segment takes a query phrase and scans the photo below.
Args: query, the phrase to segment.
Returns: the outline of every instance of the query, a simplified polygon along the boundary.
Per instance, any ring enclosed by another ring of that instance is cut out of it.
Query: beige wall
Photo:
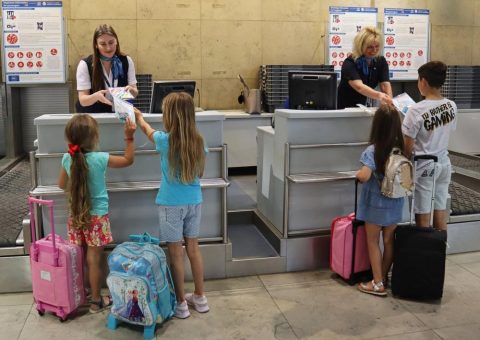
[[[122,50],[134,59],[138,73],[151,73],[154,80],[177,79],[195,79],[201,92],[201,107],[208,109],[220,109],[239,108],[237,100],[241,87],[236,75],[241,73],[251,87],[258,87],[258,70],[260,64],[321,64],[325,62],[325,32],[327,27],[329,6],[354,6],[377,7],[379,11],[378,21],[383,23],[383,11],[384,7],[405,8],[430,8],[432,29],[431,44],[431,59],[439,59],[449,64],[480,65],[480,0],[352,0],[348,1],[332,0],[129,0],[64,0],[65,14],[67,20],[69,77],[73,82],[78,61],[92,52],[92,36],[95,27],[102,23],[108,23],[115,28],[119,36]]]

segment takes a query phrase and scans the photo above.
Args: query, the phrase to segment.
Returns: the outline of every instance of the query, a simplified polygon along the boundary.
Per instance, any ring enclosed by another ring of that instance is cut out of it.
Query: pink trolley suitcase
[[[32,243],[30,249],[30,259],[32,279],[32,285],[33,295],[38,313],[42,316],[46,311],[53,312],[63,321],[74,311],[81,305],[85,303],[85,291],[83,281],[83,252],[81,247],[77,245],[71,244],[60,236],[55,234],[53,207],[53,200],[43,200],[30,197],[28,199],[30,211],[30,224],[32,239]],[[51,233],[42,239],[36,241],[35,217],[33,213],[33,205],[35,204],[48,206],[50,211]]]
[[[364,222],[356,219],[357,201],[357,191],[358,181],[355,179],[355,212],[348,215],[334,218],[331,225],[330,260],[330,266],[332,271],[336,273],[350,284],[352,285],[370,275],[370,264],[368,252]]]

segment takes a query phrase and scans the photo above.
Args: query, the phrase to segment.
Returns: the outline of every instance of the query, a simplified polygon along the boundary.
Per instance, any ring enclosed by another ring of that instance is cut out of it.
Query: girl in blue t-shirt
[[[106,188],[105,175],[107,167],[118,168],[126,167],[132,164],[134,160],[134,134],[136,127],[135,123],[127,119],[124,130],[126,147],[123,156],[114,156],[107,153],[94,151],[99,142],[99,130],[97,122],[93,117],[87,114],[75,114],[67,123],[65,130],[65,136],[68,143],[68,152],[63,155],[61,168],[58,181],[59,187],[67,190],[69,197],[69,204],[70,216],[67,223],[69,241],[84,247],[88,269],[88,277],[91,289],[90,308],[90,313],[96,313],[111,305],[112,301],[110,297],[100,295],[102,275],[101,262],[104,246],[113,242],[108,214],[108,194]]]
[[[385,173],[385,164],[393,148],[397,147],[404,153],[404,145],[401,127],[401,121],[399,113],[394,106],[383,105],[377,109],[373,119],[368,146],[362,154],[360,160],[362,166],[356,175],[356,179],[363,183],[359,206],[356,218],[365,222],[368,249],[374,280],[359,284],[359,290],[363,292],[382,296],[386,296],[385,288],[387,276],[393,260],[393,251],[394,233],[397,223],[401,222],[404,198],[389,198],[382,195],[380,185]],[[383,258],[379,245],[380,232],[383,232],[383,243],[384,247]]]
[[[175,92],[166,96],[162,102],[163,122],[165,131],[156,131],[144,120],[141,112],[135,108],[135,113],[138,124],[150,141],[154,142],[156,151],[160,153],[161,183],[156,199],[158,207],[160,231],[160,240],[167,242],[173,274],[177,303],[175,314],[177,318],[184,319],[190,316],[188,305],[192,306],[196,311],[203,313],[210,310],[204,293],[203,280],[203,262],[198,243],[198,239],[201,214],[202,195],[199,178],[203,175],[205,160],[206,148],[202,137],[196,127],[193,97],[184,92]],[[194,293],[184,294],[184,266],[182,240],[185,240],[186,250],[191,266],[195,288]]]

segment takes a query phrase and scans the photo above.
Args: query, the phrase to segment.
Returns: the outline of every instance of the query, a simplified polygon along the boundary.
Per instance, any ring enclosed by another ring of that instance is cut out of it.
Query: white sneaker
[[[184,302],[180,303],[177,302],[176,308],[174,316],[177,318],[181,319],[185,319],[189,317],[190,315],[189,309],[188,306],[187,301],[182,301]]]
[[[199,296],[195,294],[191,293],[187,293],[186,295],[185,293],[185,298],[188,304],[188,305],[193,306],[196,311],[200,313],[205,313],[209,311],[209,308],[206,296],[205,295]]]

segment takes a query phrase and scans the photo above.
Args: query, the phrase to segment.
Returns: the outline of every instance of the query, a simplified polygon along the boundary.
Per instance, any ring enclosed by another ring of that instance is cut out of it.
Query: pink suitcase
[[[30,223],[32,239],[32,244],[30,248],[30,257],[33,295],[38,313],[42,316],[46,310],[54,313],[63,321],[74,311],[81,305],[85,303],[85,291],[83,281],[83,252],[81,247],[77,245],[71,244],[60,236],[55,234],[53,210],[53,200],[43,200],[29,197],[30,217]],[[42,239],[36,241],[35,217],[33,213],[33,204],[43,205],[48,206],[50,211],[51,233]]]
[[[355,213],[333,219],[331,226],[330,259],[330,266],[332,271],[336,273],[350,284],[356,283],[365,276],[368,276],[370,269],[370,264],[368,252],[364,222],[355,219],[357,204],[357,180],[355,186]]]

